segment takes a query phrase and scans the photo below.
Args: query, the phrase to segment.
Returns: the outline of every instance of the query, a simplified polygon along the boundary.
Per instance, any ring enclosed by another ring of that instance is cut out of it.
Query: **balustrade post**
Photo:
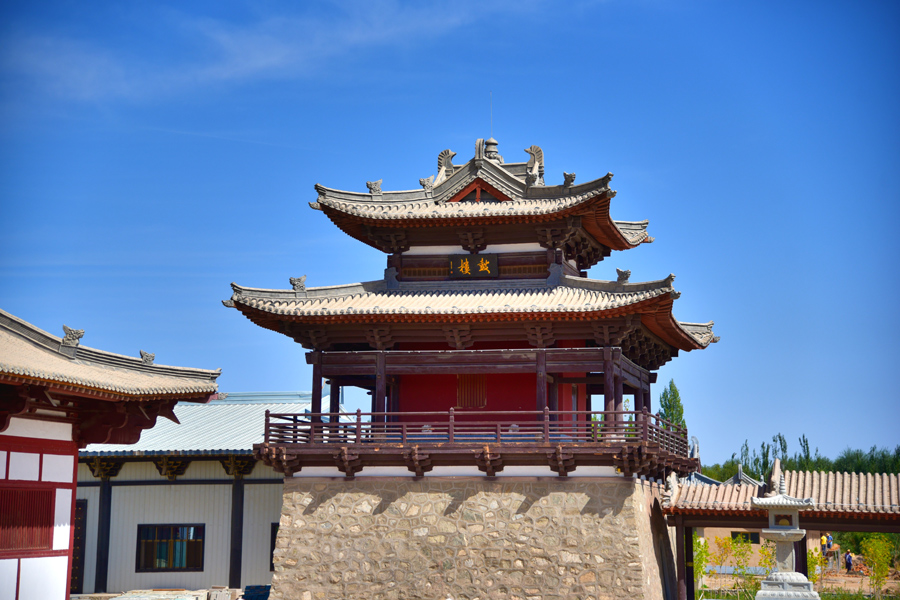
[[[264,444],[268,444],[270,440],[270,430],[269,432],[270,424],[270,411],[267,409],[265,412],[265,421]]]
[[[501,425],[500,423],[496,423],[496,441],[497,443],[501,443]]]
[[[402,424],[401,422],[401,442],[402,444],[406,444],[407,440],[407,425],[404,421]]]
[[[361,443],[361,409],[358,408],[356,412],[356,443]]]
[[[454,442],[455,413],[454,408],[450,408],[449,413],[449,427],[448,434],[449,442]]]
[[[543,410],[544,418],[543,429],[544,443],[549,443],[550,439],[550,414],[549,408],[545,406]]]

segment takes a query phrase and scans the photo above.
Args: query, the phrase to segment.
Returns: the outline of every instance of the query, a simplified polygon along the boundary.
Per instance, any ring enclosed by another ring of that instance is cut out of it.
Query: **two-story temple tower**
[[[318,200],[310,204],[351,237],[388,254],[383,279],[340,286],[307,288],[305,278],[290,278],[291,290],[254,289],[233,284],[234,294],[227,302],[256,324],[289,336],[310,350],[306,358],[313,368],[311,415],[270,415],[258,456],[286,474],[285,517],[276,557],[276,593],[368,598],[402,588],[401,597],[473,597],[499,589],[535,588],[529,573],[562,564],[571,577],[556,575],[569,594],[597,595],[605,583],[639,597],[662,597],[667,563],[660,529],[651,528],[654,487],[633,476],[661,479],[672,471],[682,474],[695,470],[685,431],[652,415],[650,389],[658,368],[682,351],[702,349],[715,340],[711,324],[681,323],[673,317],[674,277],[631,284],[628,271],[620,271],[617,282],[588,279],[585,271],[612,253],[650,242],[646,221],[614,221],[610,215],[611,174],[580,185],[566,172],[560,185],[546,185],[542,149],[531,145],[528,162],[504,163],[494,139],[477,140],[474,159],[454,166],[454,151],[440,152],[437,174],[419,180],[420,189],[394,192],[381,190],[381,181],[367,182],[367,193],[337,191],[317,184]],[[635,545],[656,555],[656,570],[617,574],[616,542],[600,543],[609,511],[631,523]],[[340,387],[358,386],[372,391],[372,412],[337,419]],[[516,515],[532,513],[529,539],[543,550],[518,552]],[[399,587],[395,580],[412,558],[431,564],[425,574]],[[319,522],[340,541],[328,559],[304,546],[324,543]],[[576,521],[583,526],[567,546],[554,531]],[[560,514],[537,507],[561,493]],[[322,411],[322,379],[330,382],[329,410]],[[482,528],[470,533],[464,516],[469,513]],[[582,506],[571,519],[564,516],[569,504]],[[471,552],[478,566],[465,566]]]

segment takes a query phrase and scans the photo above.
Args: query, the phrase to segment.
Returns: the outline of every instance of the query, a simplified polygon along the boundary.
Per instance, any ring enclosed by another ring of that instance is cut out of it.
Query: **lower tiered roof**
[[[291,290],[259,289],[232,284],[234,294],[224,305],[236,308],[256,324],[276,330],[282,321],[319,324],[336,323],[442,323],[488,321],[502,322],[506,321],[575,320],[590,321],[626,315],[642,315],[643,323],[654,333],[675,348],[682,350],[702,349],[718,339],[712,332],[713,323],[686,323],[675,320],[671,312],[673,301],[681,294],[673,288],[674,274],[662,280],[640,283],[620,283],[561,275],[555,285],[546,280],[521,280],[453,282],[397,282],[390,279],[339,286],[307,288],[301,283]]]

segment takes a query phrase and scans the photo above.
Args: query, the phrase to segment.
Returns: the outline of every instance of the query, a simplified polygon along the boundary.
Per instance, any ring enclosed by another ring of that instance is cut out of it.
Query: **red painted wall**
[[[403,413],[415,411],[448,411],[457,405],[457,375],[433,375],[423,374],[421,375],[405,375],[400,377],[400,411]],[[487,375],[485,380],[487,401],[487,406],[482,409],[473,409],[455,408],[455,419],[466,420],[466,413],[476,411],[536,411],[536,375],[529,373],[524,374],[505,374]],[[415,416],[405,420],[418,420]]]

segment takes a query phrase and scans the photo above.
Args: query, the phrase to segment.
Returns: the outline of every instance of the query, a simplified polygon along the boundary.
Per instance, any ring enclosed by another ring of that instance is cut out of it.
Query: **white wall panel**
[[[250,475],[244,477],[247,479],[283,479],[284,475],[275,471],[272,467],[268,466],[263,463],[258,461]]]
[[[153,480],[158,480],[162,478],[159,472],[152,462],[126,462],[122,467],[118,475],[112,481]]]
[[[9,426],[0,436],[12,436],[51,440],[72,441],[72,425],[67,423],[60,423],[30,419],[25,419],[17,417],[12,417]]]
[[[34,453],[11,452],[9,460],[9,480],[21,480],[36,481],[39,479],[40,467],[40,454]]]
[[[72,489],[57,489],[55,496],[54,525],[52,547],[53,550],[64,550],[69,548],[72,502]]]
[[[0,600],[15,600],[18,572],[18,559],[6,559],[0,561]]]
[[[98,478],[94,478],[91,472],[89,467],[85,464],[79,462],[77,469],[77,479],[79,482],[98,481],[100,480]]]
[[[112,502],[108,588],[110,592],[136,589],[169,588],[197,589],[217,585],[227,585],[230,544],[230,519],[231,489],[229,485],[163,485],[159,486],[117,486],[112,488]],[[136,573],[135,569],[137,524],[205,524],[204,567],[203,572],[181,573],[176,572],[156,573]]]
[[[221,464],[218,460],[206,460],[202,461],[192,461],[185,473],[182,477],[188,479],[227,479],[229,478]]]
[[[19,586],[19,600],[65,600],[67,593],[68,556],[55,557],[25,558],[21,559]]]
[[[282,508],[284,485],[280,484],[259,484],[245,485],[243,541],[241,582],[244,587],[248,585],[267,585],[271,583],[272,573],[269,568],[271,541],[271,524],[279,522]]]
[[[6,479],[6,465],[7,451],[0,451],[0,479]]]
[[[41,481],[70,483],[72,482],[75,456],[69,455],[44,454],[41,475]]]
[[[94,589],[97,543],[99,508],[99,487],[77,488],[76,499],[83,499],[87,500],[85,531],[85,553],[83,587],[83,593],[92,593]]]

